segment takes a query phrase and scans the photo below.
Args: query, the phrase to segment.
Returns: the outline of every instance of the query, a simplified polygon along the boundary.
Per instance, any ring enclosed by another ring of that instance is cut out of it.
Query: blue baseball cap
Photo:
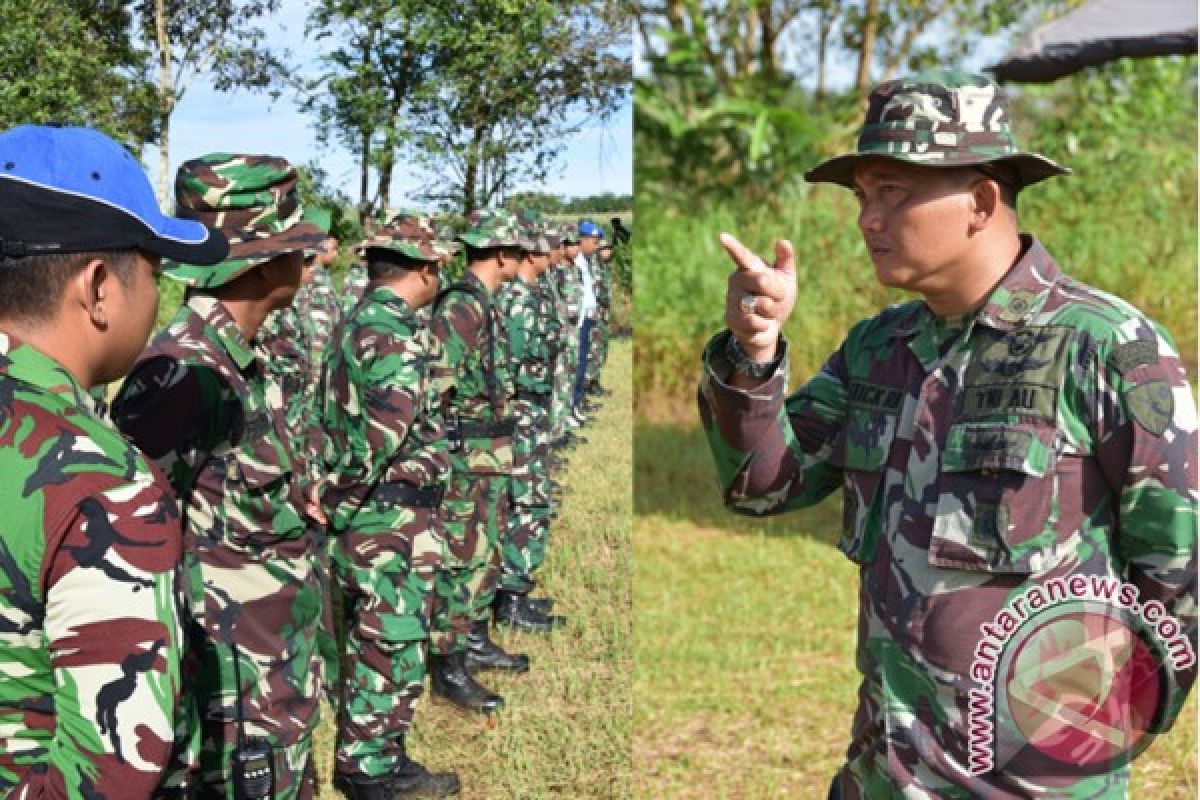
[[[580,237],[594,236],[603,239],[604,235],[602,228],[590,219],[585,219],[580,221],[578,228],[578,232]]]
[[[198,222],[166,216],[160,211],[152,186],[138,161],[123,147],[100,132],[88,128],[23,125],[0,133],[0,257],[11,258],[45,254],[139,249],[163,258],[200,264],[215,264],[225,259],[229,246],[224,236]]]

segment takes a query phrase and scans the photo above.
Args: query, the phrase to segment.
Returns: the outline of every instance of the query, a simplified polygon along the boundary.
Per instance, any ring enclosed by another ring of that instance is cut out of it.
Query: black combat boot
[[[490,639],[487,620],[475,621],[467,638],[468,644],[466,664],[469,671],[495,670],[522,673],[527,672],[530,667],[529,657],[524,654],[509,654],[496,643]]]
[[[493,607],[496,624],[510,626],[520,630],[541,633],[548,633],[566,624],[566,617],[545,614],[529,606],[525,596],[501,589],[497,591]]]
[[[430,654],[428,662],[432,693],[445,699],[463,708],[484,713],[494,713],[504,706],[504,699],[475,681],[465,668],[466,652],[460,651],[449,655]]]
[[[374,778],[358,775],[349,775],[335,771],[332,786],[350,800],[393,800],[399,798],[439,798],[459,795],[460,783],[456,773],[431,773],[423,765],[407,759],[405,764],[391,775]]]
[[[526,597],[525,604],[534,610],[543,614],[549,614],[552,610],[554,606],[554,602],[553,598],[546,596],[541,597]]]

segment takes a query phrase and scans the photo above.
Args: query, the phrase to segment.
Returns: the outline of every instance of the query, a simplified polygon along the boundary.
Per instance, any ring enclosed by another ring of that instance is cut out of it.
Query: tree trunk
[[[368,197],[369,187],[370,148],[371,130],[365,127],[362,131],[362,156],[360,164],[360,199],[359,203],[360,223],[366,228],[370,215],[370,210]]]
[[[384,142],[378,168],[379,180],[375,207],[381,209],[388,209],[390,205],[390,187],[395,165],[395,130],[397,121],[394,109],[384,134]]]
[[[819,101],[823,97],[825,89],[828,43],[832,25],[832,14],[829,9],[822,7],[820,13],[818,25],[817,70],[816,97]]]
[[[168,212],[171,208],[170,163],[170,122],[175,100],[171,77],[171,46],[167,34],[165,0],[155,0],[155,34],[159,57],[158,93],[159,141],[159,175],[158,198],[161,209]]]
[[[484,134],[484,126],[476,125],[472,132],[472,139],[467,151],[467,163],[463,178],[462,193],[463,213],[468,214],[477,208],[477,190],[479,179],[482,154],[482,141]]]
[[[879,0],[867,0],[863,23],[862,40],[855,85],[856,91],[862,96],[869,90],[870,76],[870,68],[874,53],[877,26],[878,22]]]

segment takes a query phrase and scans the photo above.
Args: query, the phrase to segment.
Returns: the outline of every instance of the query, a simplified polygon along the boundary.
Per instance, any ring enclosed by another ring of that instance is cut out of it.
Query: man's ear
[[[1002,203],[1002,196],[1000,186],[994,179],[983,177],[973,183],[970,192],[971,216],[969,225],[973,233],[983,231],[995,217]]]
[[[118,279],[112,265],[102,258],[92,258],[74,275],[70,283],[71,289],[70,301],[78,304],[88,315],[93,325],[98,329],[107,330],[112,310],[113,295],[116,290],[115,284]]]

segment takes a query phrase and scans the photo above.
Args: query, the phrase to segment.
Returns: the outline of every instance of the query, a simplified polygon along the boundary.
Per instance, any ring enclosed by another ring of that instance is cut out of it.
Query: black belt
[[[456,432],[459,439],[482,438],[492,438],[512,436],[515,430],[515,420],[511,417],[492,423],[482,423],[460,422]]]
[[[540,392],[524,389],[519,389],[517,394],[518,399],[529,401],[539,404],[544,404],[550,401],[551,397],[551,392]]]
[[[372,494],[371,500],[406,506],[436,508],[441,506],[444,492],[443,486],[431,486],[419,487],[405,483],[386,483],[378,486]]]

